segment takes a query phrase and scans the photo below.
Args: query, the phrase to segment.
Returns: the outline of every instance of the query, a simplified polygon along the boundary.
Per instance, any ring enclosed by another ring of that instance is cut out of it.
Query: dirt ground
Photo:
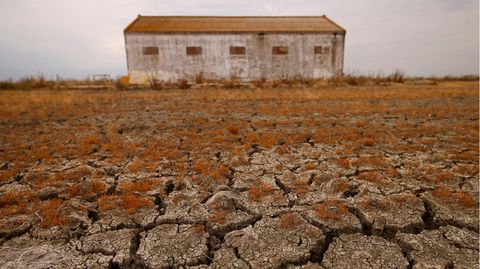
[[[478,82],[441,82],[436,85],[409,82],[390,86],[354,87],[284,87],[277,89],[228,89],[204,88],[184,90],[86,91],[0,91],[0,268],[347,268],[478,268],[479,210],[479,101]]]

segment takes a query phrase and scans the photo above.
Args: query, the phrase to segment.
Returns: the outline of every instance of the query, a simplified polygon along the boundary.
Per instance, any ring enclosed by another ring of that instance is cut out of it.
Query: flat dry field
[[[392,86],[272,89],[224,89],[108,91],[0,91],[0,268],[226,268],[413,268],[478,268],[479,192],[479,82],[441,82],[436,85],[418,85],[411,82]]]

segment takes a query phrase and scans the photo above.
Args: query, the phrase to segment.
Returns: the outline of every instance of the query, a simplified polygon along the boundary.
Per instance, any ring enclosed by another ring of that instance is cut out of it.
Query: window
[[[315,46],[314,49],[314,53],[317,54],[329,54],[330,52],[330,47],[326,46]]]
[[[230,55],[244,55],[246,54],[246,50],[245,47],[241,46],[230,46]]]
[[[143,55],[157,55],[159,54],[159,50],[158,47],[143,47],[142,50]]]
[[[202,53],[202,47],[186,47],[186,55],[193,56],[197,55],[201,55]]]
[[[289,48],[286,46],[275,46],[273,47],[272,48],[272,54],[275,55],[288,55]]]

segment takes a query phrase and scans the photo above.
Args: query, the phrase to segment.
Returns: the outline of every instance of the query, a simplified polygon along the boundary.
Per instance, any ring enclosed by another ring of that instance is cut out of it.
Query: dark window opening
[[[202,47],[186,47],[186,54],[192,56],[197,55],[201,55],[202,53]]]
[[[272,54],[275,55],[288,55],[289,49],[287,46],[274,46],[272,49]]]
[[[159,54],[159,50],[158,47],[143,47],[142,49],[143,55],[157,55]]]
[[[330,52],[330,47],[324,46],[315,46],[314,50],[315,54],[329,54]]]
[[[239,46],[231,46],[230,49],[230,55],[244,55],[246,54],[246,50],[245,47]]]

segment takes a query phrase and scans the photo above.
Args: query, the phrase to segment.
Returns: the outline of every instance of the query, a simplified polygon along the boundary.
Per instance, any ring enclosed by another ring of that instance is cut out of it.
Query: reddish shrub
[[[20,200],[19,193],[15,192],[7,192],[0,195],[0,207],[4,207],[5,206],[14,204],[18,204],[19,200]]]
[[[12,169],[13,170],[7,170],[0,172],[0,182],[3,181],[5,181],[11,178],[17,174],[17,171]]]
[[[439,186],[441,187],[437,187],[434,191],[433,189],[432,194],[433,195],[437,197],[446,199],[450,199],[453,197],[454,193],[450,188],[443,186]]]
[[[153,188],[156,184],[156,182],[152,180],[138,180],[140,181],[123,183],[119,184],[119,189],[122,190],[129,192],[147,192],[153,189]]]
[[[468,194],[464,192],[460,192],[456,194],[458,203],[466,207],[476,207],[477,205],[477,204],[473,198]]]
[[[61,214],[59,211],[62,206],[64,202],[62,200],[58,199],[54,199],[49,201],[41,207],[42,219],[40,226],[43,228],[47,228],[49,227],[65,225],[69,223],[69,219],[64,216],[61,216]]]
[[[246,137],[247,142],[251,144],[257,143],[259,140],[259,136],[254,132],[249,132]]]
[[[380,183],[382,182],[382,178],[378,172],[373,171],[371,172],[366,172],[360,173],[358,177],[362,180],[367,181],[374,183]]]
[[[280,227],[284,229],[288,229],[291,230],[297,228],[304,223],[303,219],[301,219],[298,215],[298,214],[290,212],[291,213],[286,213],[281,216],[280,223]]]
[[[269,148],[273,147],[276,143],[276,141],[273,135],[269,134],[265,134],[267,135],[263,135],[259,138],[259,142],[260,146],[264,147],[265,148]]]
[[[87,135],[82,138],[79,143],[78,148],[80,154],[83,155],[87,154],[87,153],[91,152],[91,151],[93,147],[101,145],[101,141],[100,140],[97,136],[91,135]]]
[[[106,211],[112,210],[118,207],[122,208],[127,214],[133,214],[142,208],[147,207],[153,206],[153,202],[150,200],[128,192],[118,195],[109,195],[103,196],[98,199],[98,203],[101,210]]]
[[[349,186],[349,182],[344,180],[342,180],[338,182],[337,186],[336,186],[334,191],[337,193],[342,193],[347,190]]]
[[[261,200],[263,197],[271,194],[273,190],[273,187],[270,185],[266,183],[262,183],[262,184],[254,186],[249,191],[249,198],[254,201],[261,201]]]
[[[323,202],[314,206],[314,209],[318,217],[325,219],[327,219],[340,220],[342,216],[348,212],[348,208],[346,205],[339,201],[333,200],[327,200]]]
[[[307,192],[308,190],[308,181],[306,180],[300,179],[296,179],[293,183],[293,191],[299,194],[303,194]]]
[[[68,193],[70,198],[72,198],[78,195],[79,195],[80,191],[80,186],[76,185],[72,185],[74,186],[69,186],[67,190]]]
[[[350,160],[347,158],[339,158],[341,159],[336,159],[335,158],[334,163],[341,167],[345,169],[350,169],[351,167]]]
[[[313,170],[317,168],[317,163],[309,163],[305,165],[305,169],[308,170]]]
[[[214,210],[210,215],[208,219],[209,221],[214,223],[223,224],[226,222],[226,218],[228,213],[226,210],[220,209],[216,209],[218,210]]]
[[[153,202],[150,200],[133,194],[128,192],[129,193],[122,194],[120,197],[122,204],[123,209],[129,214],[132,214],[144,207],[148,207],[153,206]]]
[[[193,226],[193,233],[196,234],[200,234],[205,233],[205,226],[200,224]]]
[[[227,126],[227,131],[232,134],[235,135],[239,133],[239,128],[235,126],[231,125],[229,126]]]

